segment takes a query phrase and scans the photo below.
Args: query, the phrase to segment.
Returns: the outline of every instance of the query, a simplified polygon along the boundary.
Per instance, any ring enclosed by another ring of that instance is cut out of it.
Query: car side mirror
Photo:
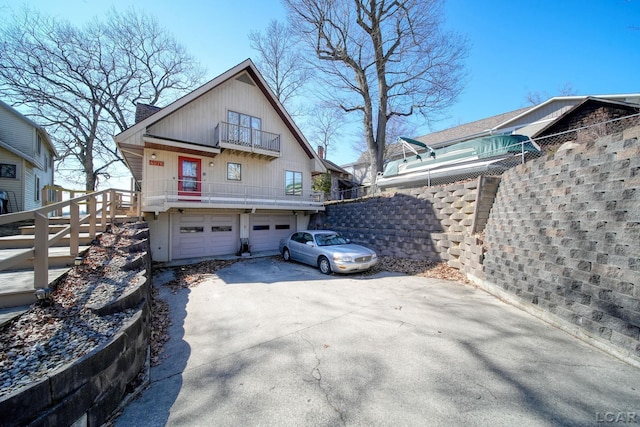
[[[350,239],[346,238],[345,240],[347,244],[351,243]]]
[[[312,246],[315,246],[313,242],[311,241],[306,241],[306,245],[314,247]]]

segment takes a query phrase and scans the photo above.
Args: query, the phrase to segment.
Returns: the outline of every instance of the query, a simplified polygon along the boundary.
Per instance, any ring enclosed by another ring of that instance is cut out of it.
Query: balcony
[[[221,122],[215,127],[214,136],[214,145],[221,148],[244,152],[248,154],[266,158],[274,159],[280,157],[280,135],[248,127],[241,126],[225,122]]]
[[[286,195],[283,188],[240,185],[236,183],[222,182],[197,182],[195,186],[190,182],[192,188],[198,188],[198,191],[185,191],[179,190],[180,180],[165,180],[143,182],[142,210],[148,212],[163,212],[173,208],[222,208],[233,209],[237,208],[246,209],[281,209],[301,211],[324,211],[323,197],[322,193],[312,191],[298,195]]]

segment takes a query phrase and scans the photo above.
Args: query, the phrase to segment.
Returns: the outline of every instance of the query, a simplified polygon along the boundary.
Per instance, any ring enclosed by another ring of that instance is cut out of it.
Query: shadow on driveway
[[[139,399],[132,402],[116,422],[116,426],[143,425],[217,425],[508,425],[535,426],[596,424],[598,414],[623,412],[640,413],[640,371],[473,287],[449,281],[401,275],[326,276],[306,265],[263,259],[232,264],[195,288],[165,295],[175,316],[163,364],[151,370],[152,383]]]

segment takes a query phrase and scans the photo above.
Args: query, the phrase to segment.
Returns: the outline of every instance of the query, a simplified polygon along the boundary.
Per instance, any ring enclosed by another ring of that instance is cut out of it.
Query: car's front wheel
[[[282,254],[285,261],[287,261],[287,262],[291,260],[290,252],[289,252],[288,248],[284,248]]]
[[[323,256],[319,259],[318,263],[318,267],[322,274],[331,274],[332,270],[331,271],[331,266],[329,261],[326,257]]]

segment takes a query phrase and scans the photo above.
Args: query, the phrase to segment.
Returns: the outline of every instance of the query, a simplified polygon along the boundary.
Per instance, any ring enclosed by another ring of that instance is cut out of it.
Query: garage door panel
[[[249,240],[252,251],[262,251],[277,250],[280,240],[295,231],[295,215],[252,215],[250,219],[250,227]]]
[[[173,225],[172,259],[177,259],[193,257],[202,257],[233,254],[237,252],[239,245],[239,216],[231,214],[224,215],[180,214],[174,214]]]

